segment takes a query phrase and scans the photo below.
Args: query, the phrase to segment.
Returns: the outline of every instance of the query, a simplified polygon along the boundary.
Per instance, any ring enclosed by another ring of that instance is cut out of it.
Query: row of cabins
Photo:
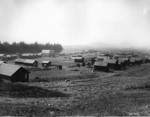
[[[25,59],[32,59],[41,57],[42,54],[40,53],[24,53],[22,54],[18,57]]]
[[[37,61],[33,59],[16,59],[15,62],[15,64],[17,64],[29,66],[38,67],[38,61]],[[47,60],[48,61],[44,60],[46,61],[42,61],[42,66],[46,68],[50,66],[51,66],[51,61]]]
[[[37,67],[38,66],[38,62],[36,60],[32,59],[16,59],[15,61],[15,65],[16,64],[24,65]]]
[[[17,55],[13,54],[12,55],[0,54],[0,60],[5,61],[12,60],[17,58]]]
[[[106,58],[102,60],[97,60],[94,64],[94,70],[97,71],[105,71],[107,72],[113,70],[118,70],[125,69],[127,65],[128,66],[139,65],[142,63],[142,58],[136,58],[130,57],[132,58],[120,58],[114,59]]]

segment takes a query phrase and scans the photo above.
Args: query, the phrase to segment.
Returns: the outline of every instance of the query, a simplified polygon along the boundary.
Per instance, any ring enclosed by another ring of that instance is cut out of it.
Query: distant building
[[[101,61],[110,59],[110,57],[108,56],[97,56],[96,61]]]
[[[73,62],[82,63],[84,62],[84,57],[81,56],[83,55],[77,55],[70,57],[75,61]]]
[[[4,54],[0,54],[0,60],[1,60],[5,59],[6,55]]]
[[[22,64],[23,66],[25,59],[16,59],[15,62],[15,64]]]
[[[42,57],[54,57],[55,55],[55,50],[42,50]]]
[[[24,65],[37,67],[38,66],[38,62],[36,60],[32,59],[27,59],[24,61]]]
[[[114,70],[117,64],[117,60],[115,59],[105,59],[104,62],[108,62],[109,66],[109,68]]]
[[[28,82],[29,80],[29,74],[30,72],[22,67],[21,66],[8,64],[3,63],[3,64],[0,65],[0,78],[4,79],[2,80],[7,80],[13,82]]]
[[[103,71],[108,72],[110,68],[109,69],[109,65],[108,62],[104,61],[100,61],[102,62],[95,62],[94,65],[94,71]]]
[[[51,62],[49,61],[42,61],[42,66],[45,67],[49,67],[51,64]]]

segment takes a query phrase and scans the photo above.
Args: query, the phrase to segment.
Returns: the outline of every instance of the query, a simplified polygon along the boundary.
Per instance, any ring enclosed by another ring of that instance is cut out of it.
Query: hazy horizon
[[[23,41],[27,43],[32,43],[36,42],[41,43],[59,43],[65,46],[69,45],[92,46],[103,46],[110,47],[108,46],[123,48],[145,48],[150,49],[149,45],[150,41],[149,39],[150,37],[150,0],[89,0],[0,0],[0,41],[14,42],[18,42]]]

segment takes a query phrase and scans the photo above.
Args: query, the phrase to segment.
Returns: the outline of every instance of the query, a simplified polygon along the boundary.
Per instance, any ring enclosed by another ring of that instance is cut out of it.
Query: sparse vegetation
[[[99,72],[93,71],[93,67],[89,68],[88,69],[88,65],[77,67],[73,60],[69,59],[70,55],[66,56],[47,58],[36,58],[39,63],[38,68],[30,68],[30,83],[16,83],[12,84],[6,83],[0,83],[0,115],[25,116],[56,116],[77,115],[100,116],[127,116],[131,113],[138,113],[141,115],[146,115],[150,112],[147,106],[150,104],[149,94],[150,84],[150,71],[149,73],[150,64],[143,64],[140,66],[128,66],[125,70],[121,70],[110,72]],[[61,70],[51,67],[43,69],[40,62],[44,60],[50,60],[53,65],[62,65],[63,69]],[[7,61],[9,62],[13,64],[13,61]]]

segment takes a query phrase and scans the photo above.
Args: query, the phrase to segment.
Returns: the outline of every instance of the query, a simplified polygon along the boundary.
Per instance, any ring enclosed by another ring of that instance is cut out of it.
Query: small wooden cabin
[[[132,57],[128,60],[130,60],[130,66],[136,65],[135,64],[135,58]]]
[[[106,59],[103,61],[108,62],[109,66],[110,69],[114,70],[115,69],[117,64],[117,60],[115,59]]]
[[[27,59],[24,61],[24,65],[37,67],[38,66],[38,62],[36,60],[32,59]]]
[[[24,68],[20,66],[16,65],[6,64],[4,63],[0,65],[0,78],[2,78],[2,80],[7,80],[13,82],[28,82],[29,80],[29,74],[30,72]]]
[[[84,61],[84,57],[75,57],[74,60],[74,62],[81,63],[85,62]]]
[[[94,71],[103,71],[108,72],[110,68],[108,62],[104,61],[100,61],[102,62],[95,62],[94,65]]]
[[[0,60],[4,60],[6,56],[5,54],[0,54]]]
[[[45,67],[49,67],[51,64],[51,62],[49,61],[42,61],[42,66]]]
[[[22,64],[23,66],[25,59],[16,59],[15,62],[15,64]]]

